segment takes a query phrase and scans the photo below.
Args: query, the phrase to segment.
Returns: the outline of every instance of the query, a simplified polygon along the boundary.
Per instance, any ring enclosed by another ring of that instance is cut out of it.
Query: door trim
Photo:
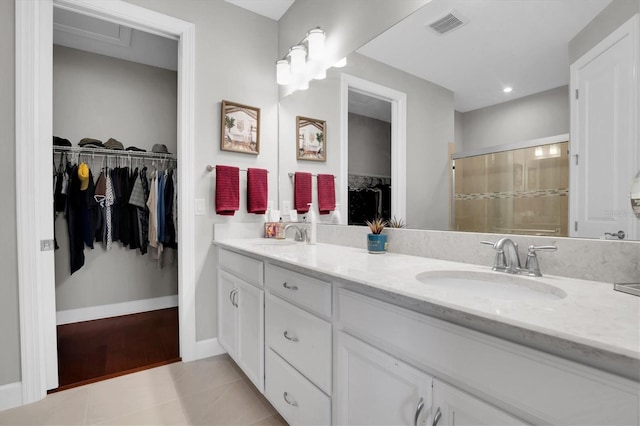
[[[407,94],[348,74],[342,73],[341,78],[341,84],[340,99],[341,103],[340,152],[340,167],[339,190],[341,204],[340,213],[343,218],[348,218],[348,100],[348,90],[354,90],[363,94],[390,102],[392,106],[391,123],[391,180],[393,188],[391,195],[391,210],[392,216],[406,220],[406,124]]]
[[[51,188],[52,86],[53,6],[59,7],[171,38],[179,40],[178,57],[177,154],[182,167],[178,167],[178,213],[179,221],[178,282],[180,353],[183,361],[196,360],[195,303],[195,268],[194,177],[188,166],[194,162],[194,130],[195,26],[191,23],[121,1],[87,0],[47,0],[31,1],[15,0],[16,17],[16,214],[20,321],[22,392],[22,405],[44,398],[53,370],[57,379],[57,365],[48,360],[47,349],[51,344],[51,336],[55,337],[55,297],[51,297],[51,282],[54,278],[53,251],[41,252],[39,240],[53,238],[53,216],[40,209],[39,197],[51,192]],[[34,173],[22,173],[27,169]]]

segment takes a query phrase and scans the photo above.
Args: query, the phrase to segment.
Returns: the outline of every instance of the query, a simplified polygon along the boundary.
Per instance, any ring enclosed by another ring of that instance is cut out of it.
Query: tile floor
[[[188,363],[180,362],[51,394],[42,401],[0,412],[0,425],[275,425],[286,425],[286,423],[226,354]]]

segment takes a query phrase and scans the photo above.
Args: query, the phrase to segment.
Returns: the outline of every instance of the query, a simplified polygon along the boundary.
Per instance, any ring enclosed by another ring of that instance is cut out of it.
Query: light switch
[[[197,198],[199,199],[195,199],[195,214],[198,215],[204,215],[205,213],[205,200],[201,198]]]

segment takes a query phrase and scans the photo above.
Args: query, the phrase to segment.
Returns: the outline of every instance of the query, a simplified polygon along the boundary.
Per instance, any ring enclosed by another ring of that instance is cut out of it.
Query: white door
[[[638,38],[638,16],[636,15],[571,66],[571,143],[570,221],[569,226],[571,236],[596,238],[623,230],[627,238],[637,239],[637,222],[631,208],[629,196],[631,181],[640,165],[638,143],[638,78],[637,71],[639,43]]]
[[[236,283],[237,289],[236,306],[237,304],[237,345],[236,359],[238,364],[259,390],[264,393],[264,291],[239,279]]]
[[[337,340],[334,400],[334,423],[342,425],[422,425],[426,423],[431,405],[431,387],[432,377],[367,344],[339,331]]]
[[[497,408],[478,399],[449,385],[434,378],[433,383],[433,414],[431,422],[432,426],[461,426],[465,425],[476,426],[523,425],[527,424],[520,420],[502,411]]]
[[[236,344],[237,340],[236,301],[237,298],[235,282],[235,278],[226,272],[218,270],[218,341],[223,348],[228,352],[230,356],[235,357]]]

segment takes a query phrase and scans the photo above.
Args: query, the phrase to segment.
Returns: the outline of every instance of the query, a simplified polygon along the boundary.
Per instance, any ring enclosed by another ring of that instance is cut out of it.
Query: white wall
[[[20,343],[19,320],[17,254],[15,176],[15,63],[15,24],[14,20],[15,8],[13,1],[0,1],[0,77],[0,138],[3,142],[3,153],[0,157],[0,192],[2,196],[2,204],[0,204],[0,235],[2,235],[2,244],[0,250],[0,270],[2,274],[0,281],[0,386],[20,381]]]
[[[53,135],[68,138],[75,146],[82,137],[91,137],[106,141],[110,136],[123,143],[125,147],[133,145],[150,151],[154,143],[164,143],[170,152],[175,153],[177,146],[177,72],[131,62],[60,46],[54,46],[53,65]],[[160,269],[149,255],[141,255],[139,250],[131,250],[116,242],[108,253],[102,243],[96,243],[94,250],[85,249],[85,266],[70,276],[68,230],[66,220],[61,213],[56,220],[56,237],[60,247],[55,253],[56,281],[56,310],[60,311],[153,298],[177,294],[177,261]],[[88,162],[96,180],[100,171],[102,157],[92,159],[88,156],[83,159]]]
[[[460,123],[456,122],[456,128],[461,127],[457,132],[461,135],[461,140],[456,139],[456,152],[459,152],[512,143],[569,133],[570,119],[568,85],[511,101],[464,113],[456,113],[456,120],[460,119]]]
[[[349,173],[362,174],[367,174],[381,176],[391,176],[391,123],[353,113],[349,113],[349,146],[348,167]]]

